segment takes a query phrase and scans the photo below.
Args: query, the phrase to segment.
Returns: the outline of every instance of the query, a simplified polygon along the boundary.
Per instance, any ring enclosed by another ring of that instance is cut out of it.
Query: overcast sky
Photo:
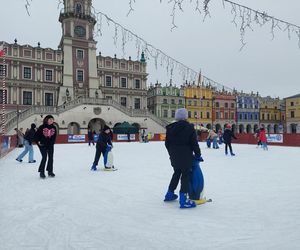
[[[202,74],[226,86],[247,92],[258,92],[264,96],[269,95],[273,97],[285,97],[300,93],[300,82],[299,78],[300,66],[300,52],[296,35],[289,40],[287,34],[277,31],[273,41],[270,31],[270,25],[261,28],[253,24],[254,31],[248,31],[245,38],[247,43],[243,50],[239,51],[241,46],[239,31],[232,23],[233,16],[228,5],[223,9],[222,0],[211,0],[210,9],[211,17],[203,21],[203,16],[194,11],[194,4],[190,4],[189,0],[183,5],[184,12],[178,12],[176,16],[176,23],[178,28],[171,32],[172,22],[170,15],[172,6],[165,0],[161,4],[159,0],[135,0],[134,11],[127,17],[129,9],[128,0],[93,0],[94,9],[100,10],[162,51],[197,71],[201,68]],[[19,44],[29,44],[33,46],[40,42],[42,47],[50,47],[56,50],[61,37],[61,27],[58,21],[59,12],[58,5],[58,0],[32,0],[29,17],[24,7],[25,0],[7,0],[0,16],[1,26],[1,32],[0,39],[10,43],[17,37]],[[300,0],[234,0],[233,1],[276,17],[300,26]],[[114,46],[113,41],[114,29],[112,25],[109,27],[103,26],[103,37],[94,37],[98,42],[97,46],[102,55],[123,57],[122,48]],[[156,70],[154,66],[154,61],[150,59],[148,63],[149,83],[158,81],[164,83],[168,82],[170,78],[165,69],[160,68]],[[131,56],[135,59],[137,54],[133,44],[126,49],[125,59]],[[173,82],[178,86],[182,84],[181,78],[174,76]]]

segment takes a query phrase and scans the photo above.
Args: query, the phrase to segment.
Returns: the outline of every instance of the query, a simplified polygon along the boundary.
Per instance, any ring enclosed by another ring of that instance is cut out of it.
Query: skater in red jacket
[[[267,143],[267,135],[266,137],[265,129],[263,127],[260,129],[260,133],[258,139],[259,137],[259,141],[261,141],[263,149],[266,150],[268,150]]]

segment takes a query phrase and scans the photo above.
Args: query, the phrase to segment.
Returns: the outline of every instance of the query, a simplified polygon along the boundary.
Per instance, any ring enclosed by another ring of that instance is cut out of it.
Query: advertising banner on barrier
[[[85,142],[85,135],[68,135],[68,142]]]
[[[283,143],[283,134],[267,134],[267,142],[270,143]]]
[[[126,134],[117,134],[117,140],[120,141],[127,141],[128,139],[128,135]],[[134,141],[135,139],[135,134],[130,134],[130,140]]]

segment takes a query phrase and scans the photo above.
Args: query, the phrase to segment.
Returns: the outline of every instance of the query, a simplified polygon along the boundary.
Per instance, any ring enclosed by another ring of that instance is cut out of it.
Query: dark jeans
[[[169,191],[174,191],[177,187],[180,179],[181,177],[181,185],[180,192],[184,193],[188,193],[189,189],[189,185],[191,168],[177,168],[173,167],[174,171],[172,178],[169,185]]]
[[[45,167],[47,159],[47,155],[48,157],[48,161],[46,170],[50,173],[53,173],[53,159],[54,149],[54,145],[50,146],[39,146],[40,151],[42,156],[42,159],[39,167],[38,172],[44,173],[45,171]]]
[[[229,143],[225,143],[225,152],[227,155],[228,151],[228,146],[231,154],[232,153],[232,149],[231,142]]]
[[[93,164],[95,166],[97,166],[102,152],[103,156],[105,152],[105,150],[106,148],[99,147],[97,143],[96,145],[96,152]]]
[[[94,140],[93,139],[89,139],[88,142],[89,147],[91,143],[94,145]]]

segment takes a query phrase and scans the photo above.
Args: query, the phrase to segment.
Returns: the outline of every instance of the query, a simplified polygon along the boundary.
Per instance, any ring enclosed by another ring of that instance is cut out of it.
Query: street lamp
[[[95,97],[98,98],[99,94],[97,90],[95,92]]]
[[[70,94],[68,88],[66,90],[66,95],[68,98]]]

